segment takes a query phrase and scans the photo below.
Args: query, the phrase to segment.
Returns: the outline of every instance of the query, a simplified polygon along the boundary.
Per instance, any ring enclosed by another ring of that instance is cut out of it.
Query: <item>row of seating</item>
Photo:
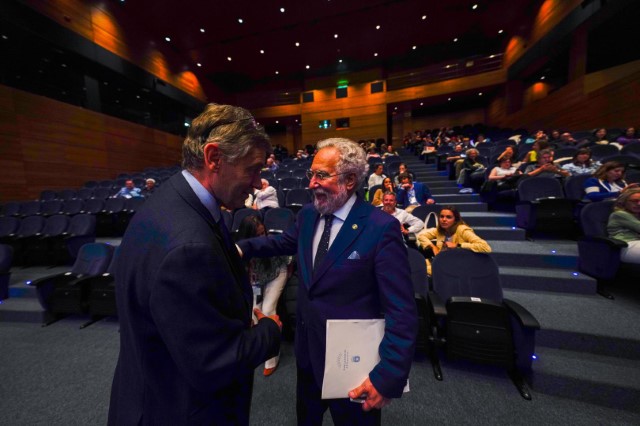
[[[70,216],[87,213],[92,214],[97,214],[102,211],[112,211],[116,210],[133,211],[137,210],[144,201],[143,197],[126,199],[122,198],[90,198],[86,199],[76,198],[64,201],[60,200],[52,200],[41,202],[37,201],[11,202],[4,204],[0,216],[1,217],[14,217],[23,218],[31,216],[40,216],[47,217],[62,214]]]

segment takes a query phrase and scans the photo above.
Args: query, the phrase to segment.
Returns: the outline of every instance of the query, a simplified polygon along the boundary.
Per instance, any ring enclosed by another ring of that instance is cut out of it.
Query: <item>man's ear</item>
[[[220,166],[220,162],[222,158],[222,155],[217,142],[212,142],[205,145],[203,149],[204,159],[204,164],[205,168],[211,172],[217,172]]]
[[[357,180],[355,175],[351,173],[350,173],[345,176],[345,185],[348,191],[351,191],[355,189],[357,184]]]

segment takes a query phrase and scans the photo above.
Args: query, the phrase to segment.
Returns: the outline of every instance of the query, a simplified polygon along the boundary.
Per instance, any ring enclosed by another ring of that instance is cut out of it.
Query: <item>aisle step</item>
[[[562,293],[590,294],[592,295],[596,293],[597,284],[596,280],[580,272],[567,269],[549,268],[522,267],[499,266],[502,288],[542,291]]]
[[[493,212],[468,212],[463,216],[463,220],[469,225],[473,227],[478,226],[502,226],[511,228],[516,226],[516,215],[511,213]]]
[[[509,228],[497,226],[474,226],[473,228],[476,234],[482,238],[486,240],[520,241],[525,240],[526,236],[524,230],[519,228]]]

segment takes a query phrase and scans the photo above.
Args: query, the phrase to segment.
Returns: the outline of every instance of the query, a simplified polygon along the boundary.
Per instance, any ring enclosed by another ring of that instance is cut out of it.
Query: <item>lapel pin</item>
[[[358,225],[357,224],[353,224],[352,227],[353,230],[357,230],[358,229]]]

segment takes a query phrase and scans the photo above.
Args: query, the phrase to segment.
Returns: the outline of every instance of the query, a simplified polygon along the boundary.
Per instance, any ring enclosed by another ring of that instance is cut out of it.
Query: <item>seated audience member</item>
[[[155,192],[156,188],[156,183],[155,179],[151,178],[147,178],[145,181],[145,187],[141,190],[141,195],[146,198],[150,196]]]
[[[568,171],[564,170],[553,163],[553,151],[549,149],[545,149],[540,151],[537,163],[528,165],[525,169],[524,174],[530,177],[541,176],[560,178],[569,176],[570,174]]]
[[[571,175],[571,176],[587,174],[593,174],[599,168],[601,164],[597,161],[592,160],[591,155],[591,150],[588,148],[581,148],[574,154],[572,162],[563,165],[561,169],[568,171]]]
[[[376,148],[375,143],[374,145],[369,147],[367,151],[367,155],[366,157],[367,161],[369,158],[381,158],[377,151],[376,152]]]
[[[640,142],[640,140],[637,134],[636,135],[636,130],[634,127],[631,127],[627,128],[624,135],[622,135],[616,139],[616,143],[619,145],[623,146],[630,143],[636,142]]]
[[[460,174],[457,182],[460,185],[464,185],[466,181],[473,189],[478,190],[484,180],[484,174],[487,168],[478,159],[479,155],[479,151],[474,148],[466,150],[466,157],[463,161]]]
[[[560,145],[565,146],[575,146],[578,142],[573,138],[572,134],[568,132],[565,132],[561,134],[561,136]]]
[[[605,145],[609,144],[609,142],[607,138],[607,129],[605,128],[599,128],[594,131],[592,135],[589,139],[589,145]]]
[[[394,184],[396,187],[400,187],[401,183],[399,178],[402,174],[406,173],[409,174],[412,180],[416,180],[414,174],[410,171],[408,169],[405,163],[400,163],[398,168],[398,172],[395,174],[394,179]]]
[[[279,168],[279,167],[274,158],[270,157],[266,159],[265,167],[261,170],[265,171],[269,171],[273,173],[275,173]]]
[[[370,188],[376,185],[382,185],[383,181],[386,177],[383,173],[384,167],[382,163],[381,163],[374,165],[374,172],[369,176],[368,181],[368,187]]]
[[[434,204],[435,202],[428,187],[420,182],[413,182],[411,176],[405,173],[400,176],[401,187],[398,190],[396,198],[398,203],[402,205],[407,212],[411,212],[416,207],[420,205]]]
[[[525,140],[525,144],[530,144],[540,140],[544,140],[548,142],[548,137],[543,130],[539,130],[534,134],[536,135],[531,136],[526,139]]]
[[[466,249],[480,253],[491,253],[491,248],[487,242],[475,234],[472,228],[463,221],[459,212],[454,206],[446,206],[441,209],[439,215],[438,227],[425,229],[417,234],[417,246],[424,250],[431,249],[435,257],[443,250],[458,248]],[[428,259],[427,264],[428,275],[431,275],[431,265]]]
[[[382,187],[376,190],[373,196],[371,204],[374,206],[378,207],[383,205],[383,197],[385,192],[391,192],[395,194],[395,188],[390,178],[387,177],[383,180]]]
[[[279,207],[277,192],[275,188],[270,185],[268,179],[261,179],[261,189],[254,192],[254,199],[253,203],[252,208],[256,210],[261,210],[267,208],[275,208]]]
[[[124,187],[122,187],[118,193],[114,197],[114,198],[118,197],[123,198],[131,198],[142,197],[140,188],[135,187],[133,180],[127,180]]]
[[[490,139],[485,137],[483,133],[482,135],[481,133],[477,135],[475,141],[472,142],[472,146],[477,147],[480,145],[491,142],[490,141]]]
[[[285,284],[291,273],[292,256],[278,256],[267,258],[253,258],[244,262],[251,284],[254,289],[254,299],[253,308],[258,308],[264,313],[275,314],[277,305]],[[237,241],[250,238],[266,235],[266,229],[260,218],[256,216],[250,215],[243,219],[239,226],[236,237]],[[269,376],[275,372],[279,362],[279,354],[265,362],[265,367],[263,371],[263,376]]]
[[[504,157],[500,162],[499,166],[494,167],[491,171],[488,177],[488,181],[496,181],[496,186],[498,191],[508,190],[517,188],[517,183],[522,174],[522,172],[512,165],[512,159]]]
[[[538,160],[538,156],[540,151],[544,150],[549,148],[549,144],[547,140],[541,139],[542,140],[535,141],[532,146],[531,150],[525,155],[524,159],[524,163],[536,163]]]
[[[452,154],[446,158],[447,163],[449,163],[449,175],[451,179],[453,177],[457,180],[459,177],[463,162],[466,157],[466,153],[463,148],[462,144],[458,144],[454,146],[454,150]]]
[[[386,158],[392,156],[396,156],[399,154],[394,150],[392,145],[388,145],[386,148],[386,149],[383,154],[383,158]]]
[[[592,178],[587,179],[584,183],[584,189],[586,197],[592,201],[600,201],[618,197],[625,188],[633,188],[639,186],[635,182],[629,185],[624,181],[625,165],[622,163],[611,161],[604,164],[597,169]]]
[[[510,159],[512,162],[515,161],[515,150],[513,146],[509,145],[505,147],[503,152],[496,158],[496,164],[498,164],[504,159]]]
[[[392,215],[400,222],[403,235],[406,235],[410,233],[416,233],[420,231],[424,228],[424,222],[418,218],[409,213],[404,210],[397,208],[396,195],[394,192],[386,191],[383,196],[383,211]]]
[[[631,188],[622,192],[615,202],[614,209],[608,220],[607,229],[609,237],[621,240],[626,242],[628,246],[621,251],[621,260],[624,262],[640,264],[640,188]]]
[[[557,129],[555,129],[550,132],[549,143],[550,144],[552,144],[556,145],[561,143],[561,132]]]

